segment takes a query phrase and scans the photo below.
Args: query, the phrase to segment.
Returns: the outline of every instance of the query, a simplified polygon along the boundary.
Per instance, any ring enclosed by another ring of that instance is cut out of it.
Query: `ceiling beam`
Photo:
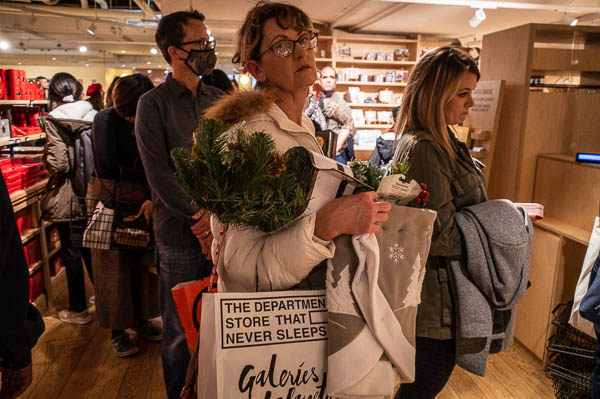
[[[152,20],[158,20],[158,19],[152,8],[147,5],[143,0],[133,0],[136,5],[143,11],[144,15],[145,18],[147,16],[145,15],[150,15]]]
[[[341,25],[341,21],[345,18],[351,15],[356,15],[357,11],[361,8],[365,6],[368,2],[363,0],[359,0],[353,4],[345,9],[333,17],[333,21],[331,24],[330,28],[333,29]]]
[[[408,6],[407,4],[392,4],[382,9],[370,16],[365,18],[359,23],[348,27],[348,32],[356,32],[361,30],[366,27],[379,21],[384,18],[388,17],[393,14]]]
[[[538,10],[543,11],[554,11],[574,13],[589,13],[600,12],[600,7],[594,6],[575,6],[559,4],[525,3],[516,2],[494,1],[466,0],[378,0],[376,1],[399,3],[434,5],[457,6],[463,6],[472,8],[495,9],[503,8],[508,9]]]

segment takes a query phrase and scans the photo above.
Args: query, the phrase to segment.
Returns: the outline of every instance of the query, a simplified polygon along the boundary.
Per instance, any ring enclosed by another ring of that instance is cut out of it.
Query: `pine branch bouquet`
[[[214,119],[203,119],[194,133],[194,141],[191,149],[177,148],[171,151],[178,179],[199,208],[206,210],[217,217],[221,223],[242,227],[250,227],[266,232],[272,232],[286,225],[301,215],[308,205],[309,200],[308,196],[314,169],[307,153],[304,149],[297,147],[291,149],[282,154],[277,151],[273,139],[264,132],[247,133],[242,125],[238,125],[232,134],[224,135],[230,126]]]
[[[409,173],[411,165],[407,156],[396,162],[392,162],[386,166],[382,167],[374,165],[369,162],[353,161],[349,164],[356,178],[362,182],[374,188],[383,199],[396,204],[417,207],[425,205],[430,193],[426,191],[427,185],[424,183],[418,184],[415,180],[410,178]]]

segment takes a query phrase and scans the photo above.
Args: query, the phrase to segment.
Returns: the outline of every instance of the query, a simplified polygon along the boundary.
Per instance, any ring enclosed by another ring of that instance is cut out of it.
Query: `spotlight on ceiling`
[[[155,48],[151,48],[150,50],[151,54],[156,55],[158,52],[159,51]]]
[[[10,46],[9,42],[8,42],[4,40],[0,41],[0,49],[2,50],[6,50],[10,48]]]
[[[579,21],[578,18],[573,17],[569,15],[565,12],[559,23],[565,25],[576,26]]]
[[[87,32],[91,35],[95,35],[97,27],[96,26],[93,22],[92,22],[90,26],[87,28]]]
[[[79,49],[80,52],[83,53],[87,52],[87,50],[88,50],[86,46],[80,46]]]
[[[478,8],[480,9],[476,10],[474,15],[470,18],[468,22],[469,24],[472,28],[476,28],[478,26],[486,19],[486,15],[482,8]]]
[[[150,70],[149,68],[147,71],[148,74],[151,74],[152,72],[151,68]]]

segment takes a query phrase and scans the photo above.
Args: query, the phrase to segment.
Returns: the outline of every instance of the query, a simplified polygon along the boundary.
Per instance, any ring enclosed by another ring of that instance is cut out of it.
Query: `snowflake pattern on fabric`
[[[404,253],[404,248],[402,247],[396,242],[389,248],[389,259],[390,259],[396,264],[398,264],[400,260],[402,260],[405,258]]]
[[[425,238],[429,240],[430,239],[431,239],[433,231],[433,226],[428,226],[425,230]]]
[[[403,302],[403,307],[418,306],[421,301],[421,292],[425,274],[425,268],[421,263],[421,258],[418,252],[415,261],[412,267],[413,271],[411,275],[411,281],[407,289],[407,294]]]
[[[327,300],[327,307],[329,312],[342,313],[351,315],[360,316],[356,308],[355,302],[351,292],[350,281],[350,276],[349,265],[346,265],[344,269],[340,272],[340,279],[335,283],[333,275],[333,267],[329,264],[327,272],[326,284]],[[334,283],[337,286],[333,287]]]

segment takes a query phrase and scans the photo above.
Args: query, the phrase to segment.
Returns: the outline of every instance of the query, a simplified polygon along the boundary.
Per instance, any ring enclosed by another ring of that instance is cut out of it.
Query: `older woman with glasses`
[[[322,152],[315,138],[313,125],[303,112],[308,90],[317,77],[314,50],[318,43],[318,36],[309,17],[295,6],[279,3],[259,2],[248,14],[238,33],[237,47],[233,60],[241,70],[249,72],[258,82],[259,90],[225,96],[204,115],[230,123],[245,121],[247,131],[263,131],[271,135],[278,151],[284,152],[292,147],[301,146],[311,151]],[[298,287],[308,289],[325,288],[324,267],[317,267],[336,254],[333,239],[343,234],[358,234],[373,233],[379,230],[379,224],[387,220],[387,213],[391,207],[388,203],[377,202],[377,193],[370,192],[334,199],[316,213],[299,219],[280,232],[268,234],[254,230],[229,227],[225,234],[217,266],[220,277],[218,289],[222,292],[237,292],[283,290]],[[212,234],[218,238],[221,227],[217,219],[212,217]],[[212,245],[214,260],[217,244],[215,238]]]

